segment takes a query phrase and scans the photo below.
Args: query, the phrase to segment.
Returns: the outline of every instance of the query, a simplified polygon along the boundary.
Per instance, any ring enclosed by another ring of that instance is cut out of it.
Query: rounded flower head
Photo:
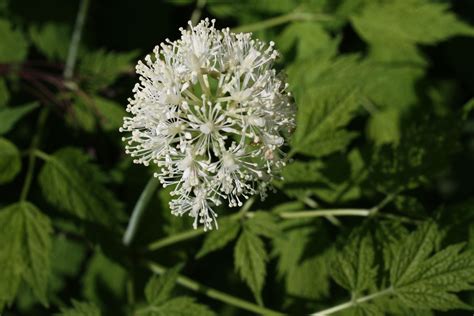
[[[181,29],[181,38],[173,42],[169,40],[154,49],[153,56],[149,55],[135,67],[141,79],[133,89],[134,97],[130,99],[126,110],[132,115],[125,118],[121,131],[130,133],[123,139],[127,142],[126,152],[135,158],[134,163],[147,165],[156,163],[159,171],[154,174],[164,186],[173,186],[171,206],[172,214],[179,215],[187,214],[194,218],[194,228],[201,224],[207,229],[217,228],[217,213],[211,208],[224,203],[232,206],[241,206],[243,201],[255,193],[264,194],[269,182],[284,164],[284,154],[280,148],[285,142],[285,137],[294,128],[295,108],[287,91],[287,84],[278,77],[273,65],[278,54],[272,42],[266,44],[251,37],[251,33],[234,34],[227,29],[216,30],[213,21],[206,19],[193,27],[189,22],[189,30]]]

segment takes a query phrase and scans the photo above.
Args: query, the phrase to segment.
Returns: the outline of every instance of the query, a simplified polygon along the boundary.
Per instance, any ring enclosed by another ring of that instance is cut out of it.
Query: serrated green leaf
[[[374,258],[375,256],[372,239],[364,235],[358,230],[357,230],[350,235],[346,244],[342,250],[336,253],[330,263],[331,270],[330,271],[332,276],[338,284],[352,292],[356,296],[375,285],[376,280],[376,269],[374,263]]]
[[[35,109],[39,106],[38,102],[34,102],[23,105],[12,107],[0,107],[0,135],[2,135],[9,132],[16,123],[18,121],[23,117]]]
[[[73,300],[72,303],[73,307],[67,308],[61,308],[61,312],[55,315],[60,316],[98,316],[102,315],[98,307],[91,303],[81,302],[80,302]]]
[[[262,304],[261,292],[263,288],[266,272],[266,261],[268,260],[263,241],[256,235],[252,232],[244,229],[238,240],[234,250],[234,265],[236,270],[251,289],[258,303]]]
[[[94,96],[94,102],[95,106],[98,112],[98,117],[99,123],[105,131],[118,131],[119,127],[121,127],[123,123],[123,117],[126,116],[126,112],[123,106],[109,99],[101,98],[103,97]]]
[[[104,225],[112,227],[117,223],[117,218],[123,216],[121,204],[105,186],[107,179],[106,175],[96,165],[91,162],[91,157],[76,148],[63,148],[48,158],[39,175],[39,180],[43,194],[49,202],[55,205],[61,210],[68,212],[84,220],[99,222]]]
[[[76,126],[88,132],[95,132],[97,123],[106,131],[118,131],[119,127],[123,125],[123,118],[126,113],[123,107],[114,101],[97,96],[88,97],[76,96],[71,110],[67,114],[66,119],[72,126]]]
[[[202,304],[197,303],[194,298],[183,296],[172,299],[157,307],[148,307],[138,311],[136,315],[145,316],[213,316],[216,314],[206,306]]]
[[[391,1],[375,3],[365,8],[361,15],[353,18],[353,22],[356,29],[362,37],[370,42],[375,42],[400,41],[427,44],[432,44],[456,35],[463,35],[474,36],[474,29],[457,18],[453,13],[448,11],[449,5],[442,3],[435,3],[423,0],[407,0],[405,1]]]
[[[11,181],[18,173],[21,169],[21,160],[20,153],[14,144],[4,138],[0,138],[0,185]]]
[[[457,297],[455,293],[463,290],[472,289],[474,285],[474,254],[468,251],[461,252],[465,245],[459,244],[449,246],[433,254],[439,237],[439,232],[434,222],[427,222],[420,226],[419,229],[400,242],[390,270],[390,280],[398,298],[408,306],[416,308],[424,308],[446,310],[460,308],[471,308]]]
[[[53,240],[51,259],[51,268],[52,272],[49,281],[49,296],[53,302],[58,299],[70,283],[70,279],[75,277],[80,271],[86,255],[86,246],[69,238],[62,234],[58,234]]]
[[[320,254],[304,260],[290,270],[286,278],[286,290],[289,295],[305,299],[316,300],[329,296],[329,288],[330,284],[329,279],[329,271],[325,254]]]
[[[321,157],[337,151],[341,151],[356,137],[357,133],[348,131],[343,129],[354,116],[356,110],[360,104],[357,95],[355,91],[337,91],[332,88],[328,89],[320,89],[317,95],[311,96],[299,101],[299,107],[297,117],[297,128],[294,135],[292,143],[292,151],[297,152],[316,157]]]
[[[84,82],[83,85],[89,90],[96,91],[104,88],[112,84],[123,73],[133,69],[132,62],[139,54],[135,51],[124,53],[112,52],[108,52],[104,50],[98,50],[96,51],[87,53],[82,56],[78,70]]]
[[[319,198],[329,203],[345,202],[359,198],[361,194],[361,190],[360,186],[367,177],[368,174],[366,165],[359,150],[353,149],[348,155],[335,157],[326,163],[319,160],[314,160],[307,162],[296,161],[287,165],[282,173],[284,181],[283,184],[283,189],[290,197],[300,198],[310,195],[315,195]]]
[[[0,210],[0,240],[4,241],[4,246],[0,248],[0,301],[10,304],[14,299],[17,293],[21,281],[25,282],[32,290],[35,295],[43,305],[48,305],[46,295],[48,279],[50,271],[51,238],[52,228],[49,218],[43,214],[32,204],[28,202],[19,202]]]
[[[268,212],[264,211],[258,211],[253,213],[253,216],[245,222],[245,227],[256,235],[272,239],[276,238],[281,237],[281,232],[277,224],[277,220],[276,216]]]
[[[51,60],[65,60],[67,55],[71,35],[69,27],[65,25],[54,23],[47,23],[40,26],[31,26],[29,29],[29,33],[31,40],[38,50]]]
[[[28,44],[22,33],[18,30],[13,29],[12,24],[8,21],[0,18],[0,38],[2,39],[0,42],[0,63],[5,63],[20,62],[26,57],[28,48]]]
[[[367,133],[370,139],[372,139],[376,145],[381,145],[387,143],[398,143],[400,139],[400,120],[401,112],[396,109],[387,109],[387,110],[376,113],[371,117],[368,123],[367,128]]]
[[[422,44],[433,44],[456,35],[461,35],[474,36],[474,29],[457,18],[453,13],[448,11],[449,5],[442,3],[435,3],[423,0],[407,0],[402,1],[374,2],[363,10],[361,14],[353,17],[352,22],[357,32],[378,51],[376,55],[386,60],[394,60],[401,58],[417,62],[423,62],[414,46],[416,43]]]
[[[196,256],[196,258],[201,258],[210,253],[223,248],[236,238],[237,235],[240,230],[240,223],[236,221],[232,220],[224,220],[219,222],[219,229],[211,231],[207,234],[203,244]]]
[[[288,53],[293,46],[296,46],[297,52],[297,59],[317,58],[323,55],[327,58],[335,55],[337,51],[337,47],[338,41],[331,38],[328,32],[323,28],[321,24],[313,22],[298,22],[288,25],[277,40],[278,48],[284,53]]]
[[[94,254],[90,259],[82,276],[82,291],[83,297],[89,301],[96,303],[101,309],[110,313],[117,313],[123,310],[125,306],[119,303],[125,299],[125,295],[127,276],[127,271],[120,265],[106,256],[104,254],[101,249],[96,249]]]
[[[306,248],[311,239],[311,235],[316,231],[318,226],[313,223],[309,224],[308,219],[298,219],[294,220],[284,221],[279,224],[281,232],[283,230],[283,238],[276,239],[272,240],[274,250],[273,253],[278,256],[277,272],[277,276],[281,278],[290,273],[292,269],[299,265]],[[296,209],[300,210],[301,208]]]
[[[157,306],[161,304],[170,298],[172,290],[173,290],[176,284],[176,280],[183,265],[178,265],[168,270],[161,276],[153,276],[148,282],[145,289],[145,296],[147,301],[149,305]]]

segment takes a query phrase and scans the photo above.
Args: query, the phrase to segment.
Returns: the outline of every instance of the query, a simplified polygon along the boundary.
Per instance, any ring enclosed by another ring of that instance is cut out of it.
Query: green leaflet
[[[39,180],[42,191],[47,200],[61,210],[72,214],[84,220],[97,222],[107,226],[112,227],[117,223],[117,218],[123,217],[122,210],[122,205],[105,186],[108,177],[94,164],[90,162],[91,158],[80,150],[73,148],[63,148],[51,156],[48,156],[46,162],[41,171],[39,176]]]
[[[85,267],[82,278],[82,296],[87,300],[96,303],[105,314],[113,315],[123,313],[127,307],[123,303],[126,297],[127,270],[116,261],[106,256],[100,248],[96,247],[95,251]]]
[[[358,30],[366,40],[375,42],[392,40],[397,41],[403,41],[415,43],[432,44],[456,35],[474,35],[474,29],[468,25],[459,20],[453,13],[449,12],[449,5],[423,0],[408,0],[406,1],[391,1],[376,3],[366,7],[360,15],[353,18],[353,22]]]
[[[157,307],[150,307],[140,310],[135,314],[138,316],[214,316],[215,314],[206,306],[195,302],[195,299],[190,297],[184,296],[174,298]]]
[[[73,307],[65,308],[61,308],[61,312],[55,315],[58,316],[99,316],[102,314],[101,313],[97,306],[91,303],[84,302],[80,302],[73,300],[72,299],[72,303]]]
[[[257,235],[264,237],[270,238],[271,239],[281,237],[281,232],[279,227],[277,224],[277,218],[272,214],[268,212],[264,211],[256,211],[251,218],[246,220],[244,224],[245,228]]]
[[[39,106],[39,102],[33,102],[19,106],[11,107],[0,107],[0,135],[2,135],[9,132],[13,127],[21,118],[29,113],[35,109]]]
[[[148,282],[145,289],[145,296],[148,304],[149,305],[140,309],[136,312],[136,315],[151,316],[166,316],[170,315],[183,316],[189,315],[192,316],[196,315],[201,316],[209,316],[216,315],[209,308],[204,305],[195,302],[194,298],[183,296],[171,298],[171,293],[174,289],[179,272],[183,265],[178,265],[173,268],[167,270],[162,276],[153,276]]]
[[[85,97],[81,96],[77,96],[74,100],[72,111],[68,112],[66,118],[69,124],[80,128],[87,132],[95,132],[98,124],[104,131],[113,131],[118,132],[119,127],[123,125],[123,117],[126,116],[125,108],[112,100],[103,98],[99,96]]]
[[[223,220],[219,222],[219,229],[209,232],[206,236],[203,244],[201,248],[197,254],[196,253],[196,258],[201,258],[205,256],[210,253],[223,248],[236,238],[240,230],[240,223],[236,221],[232,220]]]
[[[8,206],[0,211],[0,239],[4,245],[0,249],[0,307],[2,303],[11,304],[15,298],[21,282],[25,282],[31,289],[40,302],[44,305],[48,304],[46,293],[50,269],[51,238],[52,228],[49,218],[43,214],[32,204],[28,202],[20,202]]]
[[[307,299],[319,299],[327,297],[329,293],[330,284],[329,280],[329,267],[325,258],[326,252],[306,259],[294,266],[292,268],[287,275],[286,280],[286,290],[289,295]]]
[[[258,236],[248,229],[244,229],[241,234],[234,249],[234,263],[235,269],[250,288],[255,298],[259,304],[262,304],[261,292],[264,284],[266,272],[266,263],[268,259],[264,244],[262,240]]]
[[[284,192],[292,197],[299,197],[313,195],[329,203],[343,202],[356,199],[361,196],[361,185],[368,175],[366,165],[362,156],[359,150],[354,149],[347,155],[342,155],[333,157],[325,163],[320,160],[315,160],[307,162],[296,161],[287,165],[283,170],[282,174],[284,180],[282,184]]]
[[[290,54],[290,50],[296,45],[297,53],[296,59],[303,60],[309,58],[321,58],[321,56],[326,56],[331,57],[335,55],[337,51],[337,45],[339,41],[332,39],[328,32],[318,23],[312,22],[298,22],[289,24],[281,34],[277,40],[277,44],[279,48],[285,55]]]
[[[14,144],[4,138],[0,137],[0,185],[11,181],[18,173],[21,169],[21,164],[20,153]]]
[[[444,310],[459,308],[471,308],[463,302],[453,293],[472,288],[474,283],[474,254],[470,252],[462,252],[464,244],[457,244],[449,246],[437,252],[433,253],[439,237],[439,231],[434,223],[429,222],[422,225],[417,231],[406,238],[399,244],[390,271],[390,280],[397,296],[401,300],[407,305],[416,308],[424,308]]]
[[[82,77],[84,82],[82,84],[88,89],[86,90],[95,91],[100,90],[114,83],[121,74],[125,72],[133,70],[132,62],[138,55],[137,51],[133,51],[125,53],[112,52],[108,52],[102,49],[95,51],[86,53],[82,56],[78,70]]]
[[[14,29],[9,21],[0,18],[0,38],[2,39],[0,42],[0,63],[15,63],[20,62],[26,57],[28,48],[28,44],[22,33],[18,30]]]
[[[361,234],[357,230],[348,237],[347,243],[341,251],[336,253],[330,263],[330,273],[337,283],[343,287],[351,291],[353,296],[360,296],[361,293],[371,288],[375,285],[376,269],[374,262],[375,255],[373,245],[372,239]]]
[[[145,289],[145,296],[148,304],[152,305],[157,306],[161,304],[169,299],[173,290],[175,286],[178,275],[183,265],[178,265],[173,268],[167,270],[163,275],[159,276],[153,276],[148,282]]]
[[[40,26],[34,25],[29,28],[29,35],[31,40],[38,50],[51,60],[66,60],[71,33],[69,26],[55,23],[46,23]]]
[[[435,3],[424,0],[407,0],[405,1],[399,1],[375,2],[364,9],[361,14],[353,17],[352,22],[355,28],[360,35],[375,48],[377,56],[387,60],[393,60],[397,58],[418,62],[422,61],[414,45],[418,43],[421,44],[433,44],[456,35],[463,35],[474,36],[474,28],[460,21],[453,13],[448,11],[449,5],[442,3]]]
[[[350,90],[336,93],[333,88],[325,90],[320,90],[319,94],[308,96],[299,101],[299,107],[297,117],[297,127],[291,144],[293,152],[297,152],[316,157],[321,157],[337,151],[342,150],[356,137],[357,133],[348,131],[343,129],[352,118],[355,111],[359,106],[359,103],[356,92]]]

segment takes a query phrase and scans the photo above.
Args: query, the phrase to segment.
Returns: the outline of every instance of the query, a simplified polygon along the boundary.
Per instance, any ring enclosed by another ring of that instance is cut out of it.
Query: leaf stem
[[[195,292],[201,293],[209,297],[227,304],[229,304],[254,313],[262,315],[283,315],[282,313],[260,306],[239,298],[206,286],[184,276],[178,275],[176,282],[180,285]],[[163,274],[167,269],[159,264],[152,262],[147,263],[147,265],[153,272],[159,274]]]
[[[135,205],[129,222],[122,240],[124,245],[128,246],[132,242],[135,235],[140,221],[149,202],[156,190],[159,184],[159,180],[153,176],[148,182],[141,194]]]
[[[189,230],[173,235],[160,239],[148,245],[147,248],[148,251],[154,251],[172,244],[187,240],[201,235],[205,233],[204,229],[200,228],[201,229],[193,229]],[[251,217],[252,213],[248,213],[248,211],[251,207],[255,199],[251,198],[246,201],[238,213],[236,213],[227,217],[232,221],[238,220],[245,216]]]
[[[367,216],[371,215],[370,210],[364,209],[323,209],[319,210],[309,210],[294,212],[283,212],[278,214],[281,218],[285,219],[298,218],[319,217],[332,216]]]
[[[265,20],[250,24],[236,27],[231,30],[234,32],[252,32],[264,29],[269,28],[289,22],[294,21],[325,21],[332,20],[332,17],[324,14],[319,14],[304,12],[296,11]]]
[[[394,193],[389,195],[377,205],[369,209],[358,209],[354,208],[342,209],[326,209],[308,210],[293,212],[284,212],[276,214],[281,218],[286,219],[307,218],[324,217],[331,219],[336,219],[337,216],[360,216],[365,217],[378,215],[390,218],[396,215],[388,214],[378,214],[378,211],[394,199],[397,193]],[[202,235],[204,233],[204,229],[192,229],[160,239],[152,243],[147,246],[147,251],[154,251],[164,247]],[[244,204],[239,212],[229,216],[227,218],[232,221],[238,220],[244,217],[249,218],[253,217],[254,212],[248,212],[254,201],[252,198]],[[315,201],[310,200],[304,202],[317,206]],[[405,218],[405,221],[410,220]]]
[[[201,229],[192,229],[183,232],[166,237],[158,240],[148,245],[147,248],[148,251],[154,251],[172,244],[176,243],[196,237],[203,234],[205,230]]]
[[[41,138],[42,131],[46,121],[49,112],[48,108],[43,108],[40,113],[38,118],[37,127],[36,126],[37,133],[33,137],[30,147],[28,158],[28,162],[27,173],[25,179],[25,181],[20,194],[20,201],[26,201],[29,191],[30,190],[34,172],[36,162],[36,158],[34,152],[38,148]]]
[[[196,3],[195,9],[193,11],[191,17],[191,24],[194,25],[198,22],[202,14],[202,11],[204,7],[206,4],[206,0],[197,0]]]
[[[394,288],[390,287],[386,289],[369,295],[358,298],[352,300],[321,311],[311,314],[311,316],[322,316],[332,314],[339,311],[350,308],[356,305],[376,298],[382,296],[390,294],[393,292],[393,289]]]
[[[65,68],[63,74],[65,79],[68,80],[72,78],[74,72],[74,68],[76,63],[79,46],[85,21],[87,14],[88,8],[91,0],[81,0],[80,6],[78,12],[75,23],[75,25],[68,51]]]

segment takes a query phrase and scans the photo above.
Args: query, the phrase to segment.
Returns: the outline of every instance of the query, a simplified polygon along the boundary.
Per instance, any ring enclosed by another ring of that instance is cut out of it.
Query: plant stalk
[[[254,313],[261,315],[283,315],[282,313],[263,307],[239,298],[206,286],[184,276],[179,275],[176,281],[178,284],[190,290],[198,292],[203,294],[209,297],[227,304],[229,304]],[[147,265],[151,271],[158,274],[162,274],[166,272],[166,268],[158,264],[150,261]]]
[[[72,78],[74,70],[76,64],[80,41],[82,36],[82,32],[86,18],[88,9],[91,0],[81,0],[80,6],[78,12],[73,33],[69,47],[64,72],[63,74],[65,79],[68,80]]]
[[[305,12],[293,12],[286,14],[265,20],[250,24],[236,27],[231,30],[236,33],[243,32],[252,32],[268,28],[287,23],[293,21],[327,21],[332,19],[332,17],[327,15],[321,14],[317,14]]]
[[[124,245],[129,246],[133,240],[137,230],[140,221],[149,202],[156,190],[159,184],[159,180],[153,176],[148,182],[137,201],[132,213],[131,217],[122,240]]]
[[[34,152],[38,147],[41,140],[42,131],[44,127],[49,112],[49,108],[43,108],[40,113],[38,119],[37,128],[36,126],[37,133],[33,137],[30,147],[28,157],[28,163],[27,172],[22,190],[20,194],[20,201],[26,201],[31,185],[34,173],[35,166],[36,162],[36,158]]]
[[[301,218],[317,217],[334,216],[370,216],[370,210],[364,209],[327,209],[325,210],[310,210],[295,212],[287,212],[279,213],[279,216],[284,219]]]
[[[382,296],[387,295],[393,292],[393,287],[392,289],[391,287],[386,289],[366,296],[359,298],[354,299],[352,300],[318,312],[311,314],[311,316],[320,316],[329,315],[337,312],[343,310],[350,308],[356,305],[376,298]]]

